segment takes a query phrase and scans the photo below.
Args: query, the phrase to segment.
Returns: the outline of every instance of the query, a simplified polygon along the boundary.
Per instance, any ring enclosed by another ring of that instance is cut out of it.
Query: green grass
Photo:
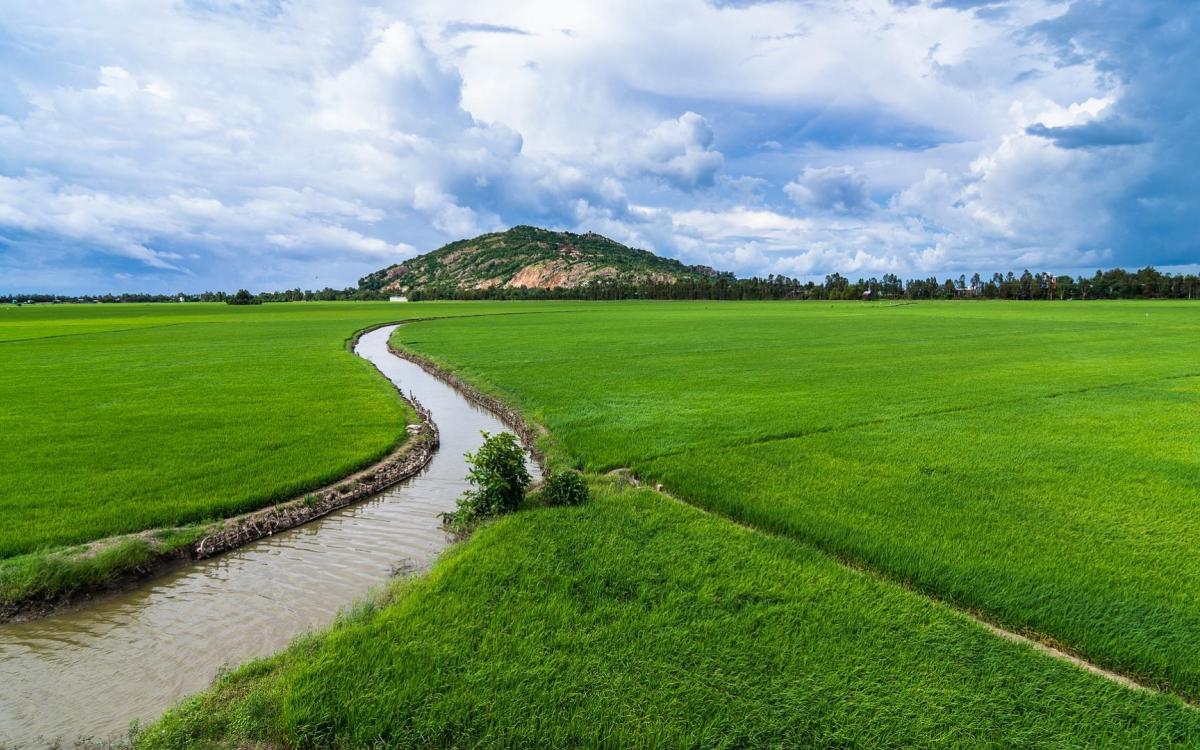
[[[367,363],[347,351],[344,342],[360,328],[414,314],[414,308],[388,304],[306,303],[242,308],[222,304],[0,307],[0,519],[0,559],[152,528],[178,526],[255,509],[334,480],[384,455],[405,438],[404,424],[413,417],[392,386]],[[520,311],[521,305],[448,305],[421,305],[421,316]]]
[[[650,493],[593,485],[598,499],[584,507],[527,510],[488,526],[448,553],[429,576],[406,582],[384,604],[363,606],[332,629],[222,678],[214,689],[181,705],[139,741],[147,747],[337,746],[942,747],[1148,747],[1200,745],[1200,714],[1170,696],[1134,692],[996,636],[926,594],[973,608],[1011,627],[1044,634],[1098,662],[1195,698],[1200,692],[1200,561],[1191,550],[1200,530],[1200,445],[1193,438],[1200,388],[1194,340],[1200,308],[1186,303],[928,303],[895,307],[852,303],[344,304],[0,308],[0,420],[0,553],[13,580],[74,577],[29,552],[147,528],[169,527],[260,506],[345,473],[391,447],[407,415],[387,382],[343,347],[353,330],[400,317],[483,316],[430,321],[400,329],[398,341],[451,367],[549,427],[551,460],[596,473],[625,465],[694,503],[779,536],[753,532]],[[838,556],[867,564],[885,578],[854,572]],[[111,556],[136,560],[140,550],[117,545]]]
[[[37,552],[6,558],[0,568],[0,605],[12,604],[32,601],[51,602],[57,598],[85,588],[103,586],[119,576],[150,567],[157,561],[198,540],[202,535],[202,526],[190,526],[181,528],[163,529],[147,538],[140,536],[121,537],[100,545],[99,549],[91,550],[84,546],[62,548],[51,552]]]
[[[594,500],[583,507],[525,510],[486,527],[443,557],[429,576],[404,584],[387,606],[363,607],[327,633],[303,639],[282,654],[225,676],[211,691],[184,703],[140,737],[142,748],[248,747],[257,744],[291,747],[839,747],[1162,747],[1200,744],[1200,714],[1165,696],[1133,692],[995,636],[942,605],[840,565],[826,556],[788,540],[756,534],[644,490],[622,490],[593,484]]]
[[[1099,663],[1195,698],[1200,697],[1200,562],[1200,444],[1194,431],[1200,407],[1200,361],[1195,357],[1200,305],[1142,302],[1073,304],[933,303],[903,306],[848,304],[629,304],[568,316],[534,316],[429,322],[399,330],[398,339],[505,397],[549,427],[561,459],[595,472],[626,466],[701,506],[861,562],[929,593],[978,610],[1011,627],[1043,634]]]

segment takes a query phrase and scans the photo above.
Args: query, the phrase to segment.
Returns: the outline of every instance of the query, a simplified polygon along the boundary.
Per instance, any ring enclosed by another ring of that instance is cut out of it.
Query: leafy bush
[[[444,523],[453,530],[460,533],[464,532],[480,520],[512,511],[518,507],[531,478],[525,465],[525,455],[515,436],[506,432],[493,435],[483,431],[484,443],[476,452],[465,454],[469,466],[468,481],[476,488],[465,492],[457,501],[457,511],[442,515]]]
[[[589,497],[589,492],[586,482],[578,473],[571,471],[560,471],[549,476],[545,481],[542,489],[542,493],[548,505],[554,506],[563,505],[571,506],[580,505],[587,501]]]

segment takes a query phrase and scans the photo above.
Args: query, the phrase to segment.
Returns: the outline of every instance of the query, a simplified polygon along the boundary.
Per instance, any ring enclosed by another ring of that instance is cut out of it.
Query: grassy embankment
[[[1086,637],[1069,645],[1093,652],[1111,627],[1134,659],[1174,644],[1172,677],[1192,669],[1183,622],[1195,612],[1186,597],[1167,597],[1168,575],[1195,576],[1184,555],[1188,521],[1165,496],[1195,497],[1189,448],[1146,414],[1196,402],[1184,346],[1193,309],[1186,306],[923,305],[897,309],[855,305],[694,305],[614,305],[573,316],[529,316],[425,323],[400,330],[398,339],[512,400],[552,429],[556,458],[596,472],[627,465],[690,499],[783,536],[753,533],[646,491],[606,489],[586,508],[528,510],[488,527],[445,557],[430,576],[405,585],[386,606],[366,608],[335,629],[237,672],[172,713],[143,740],[147,747],[238,746],[257,741],[286,746],[955,746],[1152,747],[1200,743],[1200,715],[1170,697],[1134,692],[1005,640],[917,592],[854,571],[793,538],[869,563],[886,574],[964,604],[978,596],[990,616],[1006,620],[1008,603],[1032,617],[1055,615]],[[1136,595],[1166,619],[1104,620],[1095,613]],[[1169,574],[1132,565],[1157,556],[1176,566]],[[1121,475],[1133,466],[1144,489],[1135,493]]]
[[[752,532],[644,490],[601,489],[594,483],[594,499],[583,507],[527,510],[492,524],[442,557],[431,575],[398,586],[390,603],[360,609],[330,631],[300,640],[283,653],[223,677],[212,691],[187,701],[141,736],[141,748],[280,747],[840,747],[1162,747],[1200,744],[1200,714],[1162,695],[1134,692],[994,636],[946,607],[889,583],[859,574],[804,546]]]
[[[155,556],[195,541],[204,522],[259,508],[335,480],[385,455],[403,440],[405,424],[414,417],[393,388],[370,364],[346,352],[345,341],[359,328],[413,314],[410,308],[390,304],[309,303],[238,308],[221,304],[0,307],[0,477],[0,606],[34,596],[47,599],[145,565]],[[519,311],[521,305],[440,305],[422,305],[421,315]],[[116,539],[88,550],[83,543],[152,529],[160,532]]]

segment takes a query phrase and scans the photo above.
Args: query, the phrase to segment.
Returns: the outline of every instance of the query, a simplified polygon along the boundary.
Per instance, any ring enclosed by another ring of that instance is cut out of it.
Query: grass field
[[[429,322],[399,330],[397,339],[486,385],[547,425],[565,459],[596,473],[625,465],[699,505],[870,565],[927,592],[980,611],[1010,627],[1044,634],[1102,664],[1195,698],[1200,694],[1200,582],[1200,446],[1194,430],[1200,408],[1199,307],[1185,303],[1085,304],[753,305],[618,305],[569,317],[539,316]]]
[[[147,747],[337,746],[992,747],[1200,746],[1200,714],[1170,696],[1134,692],[996,636],[935,599],[949,600],[1012,628],[1039,634],[1104,665],[1195,699],[1200,692],[1200,563],[1192,551],[1200,529],[1200,449],[1192,428],[1200,401],[1200,362],[1194,354],[1200,307],[1183,303],[917,303],[699,303],[275,305],[246,309],[201,305],[0,310],[0,395],[18,406],[0,419],[0,466],[14,478],[0,496],[9,553],[236,511],[343,473],[390,447],[406,415],[390,387],[343,346],[363,326],[400,317],[442,318],[399,328],[396,342],[435,359],[549,427],[549,460],[587,470],[600,497],[581,509],[530,509],[488,526],[446,555],[431,575],[405,583],[388,604],[363,608],[331,631],[304,639],[278,657],[244,667],[175,711],[140,740]],[[606,486],[596,475],[626,465],[691,503],[772,534],[750,531],[653,493]],[[836,558],[862,563],[883,577],[859,573]]]
[[[0,558],[156,527],[177,525],[244,512],[330,481],[382,456],[402,439],[409,412],[392,387],[369,364],[347,352],[344,342],[362,327],[403,317],[407,308],[385,304],[308,303],[241,308],[221,304],[0,307],[0,477]],[[423,305],[423,315],[462,314],[469,306]],[[491,305],[487,312],[517,312],[519,305]]]
[[[334,479],[390,450],[401,438],[408,413],[390,385],[372,374],[369,365],[345,352],[344,340],[372,319],[369,311],[331,307],[287,310],[163,305],[140,307],[9,308],[0,321],[20,320],[14,325],[0,326],[4,367],[0,374],[0,398],[7,406],[0,418],[0,474],[7,478],[0,493],[0,510],[7,522],[0,529],[0,557],[159,526],[176,525],[245,511]]]
[[[362,609],[330,632],[300,641],[285,653],[221,679],[213,691],[186,702],[140,738],[142,748],[273,747],[621,747],[654,748],[1147,747],[1194,746],[1200,742],[1200,714],[1163,695],[1136,693],[1001,639],[944,606],[847,568],[812,549],[743,529],[647,491],[608,488],[583,507],[527,510],[489,526],[445,555],[430,575],[407,584],[389,606]]]

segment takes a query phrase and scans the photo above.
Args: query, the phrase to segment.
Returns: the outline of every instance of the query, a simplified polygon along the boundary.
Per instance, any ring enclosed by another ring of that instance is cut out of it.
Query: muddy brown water
[[[337,611],[386,581],[395,570],[424,570],[449,542],[436,516],[454,507],[456,499],[467,486],[464,453],[479,447],[482,431],[497,432],[506,429],[496,417],[470,403],[454,389],[387,351],[386,342],[395,325],[364,334],[355,349],[405,392],[413,394],[431,413],[440,430],[441,446],[422,473],[356,505],[209,560],[193,563],[133,590],[34,621],[0,624],[0,748],[40,748],[59,742],[67,746],[82,737],[104,740],[123,735],[132,720],[151,721],[180,699],[209,685],[221,668],[275,652],[300,634],[330,624]]]

